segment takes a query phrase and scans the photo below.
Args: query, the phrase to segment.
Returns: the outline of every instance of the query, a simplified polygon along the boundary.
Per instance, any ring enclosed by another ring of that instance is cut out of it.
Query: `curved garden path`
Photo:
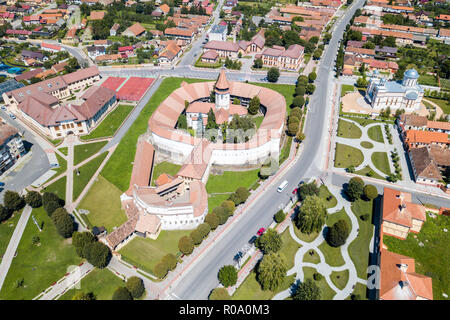
[[[327,264],[324,255],[318,247],[326,240],[323,235],[325,226],[316,238],[312,242],[308,242],[301,240],[295,235],[293,222],[290,224],[289,229],[291,237],[302,246],[296,253],[295,258],[294,267],[287,271],[287,276],[296,274],[296,280],[303,281],[304,279],[303,267],[309,267],[313,268],[323,275],[328,285],[336,293],[332,300],[342,300],[349,296],[353,291],[353,287],[358,282],[366,285],[367,281],[358,277],[355,266],[349,255],[348,250],[349,245],[355,240],[358,235],[359,225],[356,217],[351,210],[351,203],[343,198],[341,194],[341,190],[332,186],[329,191],[336,197],[337,201],[336,206],[327,210],[330,216],[339,212],[344,208],[347,215],[351,222],[351,230],[348,238],[345,244],[340,247],[340,252],[345,262],[342,266],[334,267]],[[342,290],[337,288],[332,282],[330,277],[333,271],[342,271],[349,270],[349,276],[346,286]],[[317,264],[307,262],[303,262],[304,255],[312,249],[320,256],[320,262]],[[282,300],[288,298],[291,294],[291,287],[274,296],[272,300]]]

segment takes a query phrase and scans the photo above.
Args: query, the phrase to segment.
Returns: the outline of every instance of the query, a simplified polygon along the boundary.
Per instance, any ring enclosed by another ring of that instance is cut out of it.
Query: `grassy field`
[[[257,86],[265,87],[273,90],[283,95],[286,101],[286,109],[289,114],[291,109],[290,106],[292,103],[294,97],[295,87],[294,85],[282,84],[262,83],[256,83],[252,82],[251,84],[253,84]]]
[[[74,147],[74,165],[78,164],[84,160],[90,157],[99,151],[103,146],[107,144],[107,141],[99,141],[101,142],[97,142],[91,143],[78,145]]]
[[[384,139],[382,133],[381,126],[379,125],[375,126],[374,126],[368,129],[367,133],[370,139],[371,139],[377,142],[384,143]]]
[[[1,223],[0,224],[0,263],[1,261],[3,256],[6,251],[8,245],[12,235],[19,220],[21,213],[19,212],[15,212],[8,220]]]
[[[165,78],[158,89],[153,95],[138,117],[122,139],[111,158],[102,171],[102,175],[109,181],[118,187],[123,192],[128,189],[132,170],[132,164],[135,155],[137,140],[140,135],[146,132],[148,125],[148,120],[152,114],[165,98],[169,96],[175,89],[179,88],[181,83],[185,81],[189,83],[207,81],[211,80],[206,80],[183,78],[169,77],[171,78]]]
[[[330,278],[334,285],[339,289],[344,289],[348,281],[349,277],[349,270],[345,270],[341,271],[333,271],[330,276]]]
[[[109,153],[105,152],[98,156],[82,166],[78,169],[80,174],[78,175],[74,171],[73,180],[73,199],[76,200],[86,186],[101,164],[107,155]]]
[[[357,238],[349,245],[348,250],[350,257],[354,263],[356,268],[358,277],[362,279],[367,279],[367,268],[369,260],[369,247],[370,243],[374,230],[374,226],[371,221],[372,221],[373,201],[366,201],[359,199],[352,204],[352,211],[358,219],[359,229],[359,234]],[[364,221],[359,217],[364,214],[369,214],[369,218],[365,221]]]
[[[367,149],[370,149],[374,147],[374,145],[370,142],[367,141],[363,141],[359,144],[363,147]]]
[[[108,269],[98,269],[96,268],[80,281],[80,289],[71,289],[58,299],[61,300],[72,300],[73,297],[80,292],[87,293],[92,292],[97,300],[111,300],[113,294],[116,289],[121,286],[125,286],[125,282]]]
[[[318,234],[317,232],[313,232],[310,234],[306,234],[301,232],[294,224],[294,232],[297,237],[301,240],[307,242],[311,242],[315,240],[317,238]]]
[[[52,192],[58,195],[61,199],[65,200],[66,190],[66,184],[67,178],[68,177],[64,176],[45,188],[44,187],[44,191]]]
[[[155,181],[162,173],[166,173],[174,177],[181,167],[181,165],[174,164],[165,161],[153,166],[152,180],[151,185],[155,187]]]
[[[294,267],[294,263],[295,255],[299,248],[301,248],[301,245],[294,240],[293,240],[291,236],[290,237],[289,229],[286,229],[281,235],[281,237],[283,244],[281,249],[280,252],[285,258],[287,269],[288,270]]]
[[[340,168],[346,168],[352,165],[356,167],[360,165],[363,161],[364,157],[361,151],[355,148],[348,145],[337,143],[336,146],[335,158],[335,162],[334,166]]]
[[[443,299],[450,300],[442,295],[444,293],[449,294],[449,269],[450,253],[448,248],[449,244],[449,233],[442,231],[445,229],[450,230],[450,216],[438,216],[435,218],[427,217],[426,221],[423,225],[421,231],[417,234],[409,233],[407,239],[402,240],[386,235],[383,238],[383,243],[387,246],[389,251],[404,255],[415,259],[415,272],[432,278],[433,294],[434,301]],[[422,248],[418,245],[421,241],[424,245]]]
[[[206,185],[206,189],[209,194],[213,193],[234,192],[239,187],[244,187],[249,188],[259,179],[258,175],[259,169],[254,170],[244,171],[224,171],[222,175],[210,175]]]
[[[58,150],[66,156],[68,155],[68,147],[62,147],[58,149]]]
[[[289,156],[291,148],[293,137],[289,137],[291,136],[287,137],[287,140],[283,146],[280,152],[279,159],[279,165],[281,165]]]
[[[340,137],[344,138],[359,139],[362,135],[361,129],[351,122],[340,119],[338,121],[338,130],[337,135]]]
[[[385,121],[370,119],[363,118],[359,117],[343,116],[341,117],[347,119],[354,121],[355,122],[356,122],[362,126],[365,126],[374,123],[393,123],[390,121]]]
[[[10,268],[0,293],[0,299],[4,300],[19,299],[30,300],[46,289],[53,283],[61,278],[67,272],[67,268],[72,265],[77,265],[82,261],[77,255],[70,239],[65,239],[60,236],[50,218],[42,207],[37,209],[33,209],[33,215],[39,223],[43,222],[43,231],[39,232],[31,217],[28,221],[17,250],[17,255],[13,260]],[[39,235],[40,241],[40,245],[36,245],[32,243],[32,238]],[[23,285],[17,288],[16,281],[23,279]]]
[[[90,133],[86,135],[80,137],[81,140],[86,140],[104,137],[109,137],[114,135],[117,130],[132,110],[134,106],[130,105],[118,105],[113,111],[109,113],[99,125]]]
[[[354,289],[353,294],[359,294],[361,300],[368,300],[367,295],[367,287],[364,285],[358,282],[357,282]],[[351,300],[350,294],[345,300]]]
[[[303,268],[304,276],[304,280],[309,279],[311,279],[319,288],[321,292],[321,299],[319,300],[332,300],[332,299],[336,293],[331,288],[326,281],[327,280],[323,277],[321,280],[317,281],[313,279],[313,274],[317,272],[314,268],[309,267],[305,267]]]
[[[320,257],[315,250],[311,249],[305,254],[304,254],[303,258],[303,262],[313,263],[316,264],[320,263]],[[313,254],[310,254],[310,252],[313,252]]]
[[[56,168],[51,169],[57,172],[56,173],[54,176],[55,177],[62,173],[66,171],[67,167],[67,161],[60,156],[59,154],[55,153],[57,159],[60,167]]]
[[[295,275],[293,275],[286,277],[276,292],[275,292],[269,290],[263,291],[259,283],[256,279],[256,272],[252,271],[243,282],[236,291],[232,297],[232,300],[269,300],[273,298],[277,293],[287,289],[292,285],[295,280]]]
[[[179,240],[182,236],[189,235],[192,230],[171,230],[173,231],[162,230],[157,239],[153,240],[148,238],[136,237],[126,244],[119,252],[124,260],[134,265],[143,269],[143,270],[153,274],[153,270],[156,264],[158,264],[163,256],[169,253],[176,255],[179,252],[178,245]]]
[[[352,85],[345,85],[345,84],[341,86],[341,97],[343,97],[346,93],[351,92],[353,92],[355,89],[356,88]]]
[[[257,116],[253,118],[255,122],[256,128],[257,129],[259,128],[264,118],[264,116]]]
[[[427,97],[425,99],[433,102],[439,106],[445,114],[450,114],[450,102],[447,101],[442,99],[431,98]]]
[[[214,195],[209,195],[208,198],[208,207],[210,213],[215,207],[216,207],[220,205],[223,201],[228,199],[230,195],[231,194],[218,194]]]
[[[367,166],[362,169],[354,172],[356,174],[364,176],[369,176],[368,173],[371,172],[373,172],[372,173],[371,177],[374,178],[384,180],[386,180],[386,178],[376,173],[370,166]]]
[[[97,182],[96,180],[91,188],[79,205],[77,209],[84,209],[89,210],[89,214],[82,216],[90,226],[103,226],[107,229],[108,233],[112,232],[114,228],[119,226],[124,223],[127,219],[125,212],[121,208],[120,195],[123,193],[116,187],[100,175],[99,174]]]
[[[386,152],[373,152],[371,158],[372,162],[375,167],[379,170],[387,175],[391,173],[388,156]]]
[[[331,193],[328,189],[326,185],[321,185],[319,188],[319,198],[323,199],[326,208],[332,208],[336,206],[337,205],[337,201],[336,199]],[[332,197],[328,202],[327,198],[330,196],[332,196]]]

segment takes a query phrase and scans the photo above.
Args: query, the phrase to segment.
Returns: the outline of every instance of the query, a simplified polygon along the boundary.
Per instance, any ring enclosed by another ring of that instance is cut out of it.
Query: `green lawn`
[[[116,289],[121,286],[125,286],[125,282],[111,271],[108,269],[98,269],[96,268],[80,281],[80,289],[71,289],[58,299],[61,300],[72,300],[73,297],[80,292],[87,293],[92,292],[96,298],[96,300],[111,300],[113,294]]]
[[[153,274],[153,270],[156,264],[158,264],[163,256],[169,253],[176,255],[179,252],[178,245],[179,240],[182,236],[189,235],[192,230],[170,230],[172,231],[162,230],[156,240],[153,240],[148,238],[136,237],[126,244],[119,252],[124,260],[134,265],[143,269],[143,270]]]
[[[252,271],[247,277],[244,281],[235,292],[233,296],[232,295],[232,300],[269,300],[273,298],[277,293],[287,289],[292,285],[295,280],[295,275],[287,276],[276,292],[274,292],[269,290],[263,291],[260,285],[256,279],[256,272]]]
[[[309,267],[305,267],[303,268],[304,276],[304,280],[311,279],[319,288],[321,292],[321,299],[319,300],[332,300],[334,296],[336,293],[331,288],[326,281],[327,280],[323,277],[321,280],[317,281],[313,279],[313,274],[317,272],[316,269]]]
[[[131,111],[133,110],[134,106],[132,105],[118,105],[113,111],[109,113],[97,127],[90,133],[86,135],[80,137],[81,140],[86,140],[105,137],[109,137],[114,135],[117,130],[121,125]]]
[[[341,117],[347,119],[354,121],[355,122],[356,122],[362,126],[365,126],[374,123],[392,123],[392,121],[385,121],[370,119],[363,118],[359,117],[343,116]]]
[[[66,171],[67,167],[67,161],[60,156],[59,154],[55,153],[56,156],[60,167],[56,168],[51,169],[57,172],[56,173],[54,176],[55,177],[62,173]]]
[[[79,168],[79,176],[75,171],[73,175],[73,200],[76,200],[86,186],[101,164],[107,155],[109,153],[105,152],[90,161]]]
[[[51,192],[52,192],[58,195],[61,199],[65,200],[66,190],[66,184],[67,178],[68,177],[64,176],[45,188],[44,187],[44,191]]]
[[[69,266],[78,265],[82,261],[77,255],[70,239],[64,239],[59,235],[50,218],[42,207],[37,209],[33,209],[33,215],[39,223],[43,222],[43,231],[39,232],[31,217],[28,221],[17,250],[17,255],[13,260],[10,268],[0,293],[0,299],[5,300],[20,299],[30,300],[46,289],[57,280],[64,276]],[[32,244],[32,239],[35,235],[40,237],[40,246]],[[16,281],[23,279],[23,286],[16,288]]]
[[[340,247],[334,248],[336,247],[332,247],[325,241],[318,246],[319,250],[323,253],[325,257],[325,261],[328,265],[336,267],[344,265],[345,262],[342,256],[341,252]]]
[[[303,262],[307,262],[316,264],[320,263],[320,257],[315,250],[312,249],[305,253],[303,257]],[[315,253],[311,255],[310,252],[311,252]]]
[[[66,156],[68,155],[68,147],[62,147],[58,149],[58,150]]]
[[[86,159],[92,156],[100,150],[103,146],[107,144],[107,141],[102,141],[98,142],[90,143],[78,145],[77,144],[74,148],[74,165],[76,165],[80,163]]]
[[[313,232],[310,234],[306,234],[301,232],[294,224],[294,232],[297,237],[301,240],[307,242],[311,242],[315,240],[317,238],[318,234],[317,232]]]
[[[0,263],[9,243],[11,237],[19,220],[21,213],[19,212],[15,212],[8,220],[1,223],[0,224]]]
[[[374,145],[370,142],[367,141],[363,141],[359,144],[363,147],[367,149],[370,149],[374,147]]]
[[[359,294],[361,300],[368,300],[367,295],[367,287],[364,285],[358,282],[357,282],[354,289],[353,294]],[[345,300],[351,300],[350,294]]]
[[[379,124],[368,129],[367,133],[370,139],[371,139],[377,142],[384,143],[384,139],[382,133],[381,127]]]
[[[249,188],[259,179],[258,175],[259,169],[254,170],[244,171],[223,171],[223,174],[219,175],[210,175],[206,185],[206,189],[209,194],[214,193],[234,192],[238,187],[242,187]]]
[[[321,185],[319,188],[319,198],[323,199],[325,204],[326,209],[335,207],[337,205],[337,201],[334,195],[333,196],[326,185]],[[327,198],[330,196],[332,196],[332,197],[328,202]]]
[[[369,260],[369,247],[370,243],[374,230],[374,226],[371,221],[372,221],[372,213],[373,201],[366,201],[359,199],[352,204],[352,211],[357,218],[359,225],[359,233],[356,239],[349,245],[348,250],[350,257],[354,263],[356,268],[358,277],[362,279],[367,279],[367,268]],[[365,221],[364,221],[359,217],[364,214],[369,214],[369,218]]]
[[[345,84],[341,86],[341,97],[343,97],[346,93],[351,92],[353,92],[355,89],[356,88],[352,85],[345,85]]]
[[[208,198],[208,207],[210,213],[215,207],[216,207],[220,205],[223,201],[228,199],[230,195],[231,194],[218,194],[214,195],[209,195]]]
[[[359,139],[362,135],[361,129],[351,122],[340,119],[338,121],[338,130],[337,135],[340,137],[344,138]]]
[[[354,172],[356,174],[364,176],[369,176],[368,173],[371,172],[373,172],[372,173],[371,177],[374,178],[384,180],[386,180],[386,178],[380,175],[373,170],[370,166],[367,166],[362,169]]]
[[[260,129],[259,128],[264,118],[264,116],[257,116],[253,118],[255,122],[256,128],[256,129]]]
[[[117,227],[126,222],[127,217],[124,211],[121,207],[120,196],[123,193],[116,187],[100,175],[99,174],[97,182],[95,181],[90,190],[82,200],[77,209],[84,209],[89,210],[89,214],[85,215],[81,215],[90,227],[97,226],[104,226],[108,232],[112,232],[114,227]]]
[[[344,289],[348,281],[349,277],[349,270],[345,270],[341,271],[333,271],[330,276],[330,278],[334,285],[339,289]]]
[[[132,170],[132,163],[134,160],[136,149],[137,140],[139,136],[147,131],[149,118],[152,114],[165,98],[167,98],[175,89],[179,88],[181,83],[184,81],[191,83],[196,82],[210,81],[212,80],[207,80],[171,77],[169,78],[165,78],[158,89],[153,95],[149,101],[120,142],[111,158],[102,171],[102,175],[109,181],[118,187],[123,192],[128,189]]]
[[[291,238],[290,233],[288,227],[281,235],[281,237],[283,244],[281,249],[280,252],[285,258],[287,270],[292,269],[290,268],[294,267],[294,263],[295,255],[299,248],[301,248],[301,245]]]
[[[442,99],[431,98],[427,97],[426,100],[429,100],[433,102],[439,106],[445,114],[450,114],[450,102],[447,101]]]
[[[291,148],[293,137],[289,136],[288,138],[287,136],[287,140],[284,144],[280,152],[279,161],[279,165],[281,165],[289,156]]]
[[[388,156],[386,152],[373,152],[371,158],[372,162],[375,167],[379,170],[387,175],[391,173]]]
[[[363,161],[364,157],[360,150],[345,144],[336,143],[335,162],[334,166],[340,168],[346,168],[352,165],[357,168]]]
[[[265,87],[273,90],[283,95],[286,101],[286,108],[288,113],[290,113],[290,106],[292,103],[294,96],[295,87],[294,85],[282,84],[262,83],[251,82],[251,84],[262,87]]]
[[[445,229],[450,230],[450,216],[438,216],[435,218],[427,217],[426,221],[418,234],[409,233],[407,239],[403,240],[397,239],[393,237],[385,235],[382,242],[387,246],[390,251],[410,257],[415,259],[415,272],[428,276],[432,278],[433,294],[434,300],[450,300],[442,296],[443,293],[449,294],[450,281],[449,276],[449,267],[450,255],[449,246],[450,240],[449,233],[442,231]],[[418,242],[422,242],[424,246],[420,247]]]
[[[181,168],[181,165],[174,164],[166,161],[165,161],[158,164],[154,165],[153,169],[151,186],[155,186],[155,181],[162,173],[166,173],[172,176],[175,176]]]

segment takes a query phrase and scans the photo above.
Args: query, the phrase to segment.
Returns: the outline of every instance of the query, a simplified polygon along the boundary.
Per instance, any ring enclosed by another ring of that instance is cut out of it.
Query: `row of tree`
[[[118,287],[114,292],[112,298],[112,300],[130,300],[139,299],[143,295],[145,291],[145,287],[142,279],[138,277],[134,276],[131,277],[127,279],[125,287]]]

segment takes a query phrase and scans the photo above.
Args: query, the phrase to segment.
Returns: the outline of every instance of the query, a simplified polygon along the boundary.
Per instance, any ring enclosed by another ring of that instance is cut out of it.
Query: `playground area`
[[[20,67],[16,67],[4,64],[5,63],[0,63],[0,72],[2,71],[6,72],[10,74],[15,74],[17,75],[22,73],[25,69],[25,68]]]
[[[115,91],[125,82],[126,78],[122,77],[108,77],[101,85],[101,86]]]
[[[124,101],[139,101],[154,81],[154,78],[135,77],[131,77],[120,88],[117,93],[117,98]]]

